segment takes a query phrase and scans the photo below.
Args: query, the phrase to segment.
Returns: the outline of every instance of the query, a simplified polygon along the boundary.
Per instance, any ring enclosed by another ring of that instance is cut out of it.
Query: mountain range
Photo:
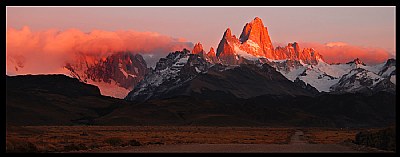
[[[268,31],[260,18],[256,18],[245,25],[239,38],[232,34],[230,28],[226,29],[216,50],[212,46],[207,53],[201,43],[196,43],[192,51],[186,49],[169,53],[166,57],[160,58],[154,68],[149,68],[141,55],[128,52],[121,52],[102,58],[94,58],[82,55],[72,62],[66,63],[65,68],[69,70],[71,78],[60,75],[17,76],[7,77],[7,118],[10,123],[21,125],[69,125],[78,124],[109,125],[246,125],[356,127],[389,125],[395,121],[396,59],[389,59],[384,63],[373,65],[367,65],[357,58],[347,63],[331,64],[326,63],[322,55],[312,48],[301,48],[297,42],[289,43],[284,47],[273,47]]]
[[[69,75],[80,80],[82,82],[98,86],[100,88],[100,92],[104,95],[111,96],[118,98],[121,98],[126,96],[128,92],[132,90],[138,82],[140,82],[148,72],[149,70],[145,61],[140,54],[135,54],[128,52],[121,52],[119,53],[115,53],[107,57],[100,58],[90,57],[85,55],[79,54],[76,60],[72,62],[66,63],[65,68],[71,71]]]
[[[170,77],[175,77],[183,66],[185,75],[197,76],[197,73],[189,74],[185,73],[196,59],[195,71],[201,71],[201,73],[208,73],[210,67],[217,66],[224,66],[232,69],[242,64],[267,64],[271,66],[289,80],[299,84],[310,89],[315,89],[319,92],[343,93],[350,92],[354,93],[358,92],[367,93],[371,93],[383,90],[395,92],[396,74],[396,59],[389,59],[384,63],[376,65],[365,65],[361,60],[357,58],[347,63],[335,64],[329,64],[325,62],[322,55],[312,48],[301,48],[297,42],[289,43],[284,47],[279,46],[274,49],[267,29],[260,18],[257,17],[244,26],[239,38],[232,34],[231,29],[227,28],[222,37],[215,52],[212,46],[207,53],[203,48],[202,43],[196,43],[191,52],[185,50],[183,55],[169,54],[166,58],[161,58],[154,69],[148,68],[144,59],[140,54],[134,54],[130,52],[122,52],[114,54],[105,58],[92,58],[82,55],[75,62],[67,63],[65,67],[71,72],[70,75],[84,82],[98,86],[103,95],[112,96],[118,98],[125,98],[130,91],[135,92],[146,89],[139,89],[147,82],[153,81],[158,73],[161,78],[166,80]],[[184,66],[187,62],[189,60],[190,66]],[[199,56],[191,58],[191,54]],[[197,64],[201,64],[200,68]],[[142,80],[144,82],[139,85]]]
[[[358,58],[347,63],[337,64],[329,64],[324,61],[322,56],[312,48],[305,48],[301,50],[298,42],[290,43],[285,47],[277,47],[275,50],[271,49],[272,45],[267,31],[260,18],[256,18],[251,22],[246,24],[239,39],[232,35],[229,27],[225,32],[217,48],[217,52],[214,57],[213,48],[206,54],[201,43],[196,43],[191,54],[189,50],[178,51],[168,54],[168,56],[160,59],[156,66],[126,97],[127,100],[139,100],[143,101],[153,98],[161,98],[173,95],[189,95],[193,92],[202,93],[202,90],[207,90],[228,92],[240,98],[249,98],[264,94],[289,95],[304,95],[311,92],[315,95],[322,92],[341,93],[359,93],[370,94],[381,91],[386,91],[395,93],[396,59],[388,59],[386,63],[371,66],[367,66]],[[298,85],[309,91],[305,92],[301,89],[298,89]]]
[[[166,125],[221,126],[260,126],[283,127],[378,127],[394,125],[396,117],[396,97],[393,93],[382,91],[369,95],[358,93],[332,94],[328,93],[312,96],[306,90],[298,91],[283,91],[287,94],[274,94],[270,92],[263,91],[264,95],[260,95],[250,98],[241,98],[231,93],[222,91],[204,89],[201,94],[195,92],[190,95],[171,95],[167,98],[154,97],[146,101],[140,102],[134,102],[100,95],[100,91],[96,86],[83,83],[77,79],[62,75],[24,75],[20,76],[6,76],[6,121],[7,125],[91,125]],[[289,88],[299,89],[285,79],[283,84]],[[247,67],[241,70],[247,70],[255,67]],[[279,80],[283,76],[278,76],[273,78]]]

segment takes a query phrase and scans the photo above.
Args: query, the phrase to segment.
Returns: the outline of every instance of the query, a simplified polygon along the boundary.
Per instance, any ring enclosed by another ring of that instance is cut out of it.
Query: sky
[[[102,51],[113,49],[119,45],[118,50],[136,50],[143,51],[151,57],[155,51],[169,51],[175,48],[187,47],[192,48],[194,43],[201,42],[206,52],[212,47],[216,48],[225,30],[229,27],[234,35],[239,36],[245,24],[257,17],[261,18],[268,29],[270,37],[275,47],[285,45],[289,42],[298,42],[301,47],[315,45],[325,51],[320,53],[327,57],[336,56],[329,52],[329,43],[344,43],[344,49],[350,47],[357,49],[365,58],[369,62],[374,63],[373,56],[378,54],[387,53],[386,58],[395,56],[395,7],[7,7],[7,52],[10,56],[23,56],[31,50],[21,50],[25,47],[35,49],[40,52],[61,49],[53,45],[58,45],[62,48],[81,51],[86,51],[98,44],[104,47],[94,49]],[[349,50],[336,50],[335,53],[349,54]],[[331,62],[347,60],[355,55],[342,59],[331,59]],[[160,41],[164,44],[156,48],[150,47]],[[59,40],[58,43],[48,44],[53,40]],[[101,38],[102,42],[92,41]],[[63,45],[66,41],[70,46]],[[132,46],[131,42],[138,42]],[[106,47],[109,42],[113,44]],[[66,51],[62,53],[72,53]]]

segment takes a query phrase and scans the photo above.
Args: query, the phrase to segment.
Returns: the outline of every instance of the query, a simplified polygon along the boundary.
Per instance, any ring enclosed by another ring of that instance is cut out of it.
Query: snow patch
[[[388,76],[395,70],[396,70],[396,67],[394,66],[390,66],[384,73],[383,72],[381,76],[383,77],[387,77]]]
[[[125,77],[126,78],[128,78],[128,74],[124,69],[120,67],[119,69],[123,74]]]
[[[385,64],[386,63],[381,63],[383,64],[379,64],[371,66],[364,66],[363,69],[365,69],[374,73],[377,74],[380,72]]]
[[[278,71],[288,79],[292,81],[294,81],[298,76],[304,72],[305,69],[306,71],[306,68],[305,67],[302,67],[295,69],[288,72],[283,71],[285,70],[280,70]]]
[[[355,70],[351,70],[353,71],[349,71],[351,72],[346,75],[342,77],[345,79],[348,79],[349,78],[359,72]]]
[[[134,78],[137,77],[135,74],[127,74],[130,76]]]
[[[351,65],[347,64],[345,64],[331,65],[324,62],[318,62],[318,64],[316,66],[319,70],[325,72],[327,74],[336,78],[339,78],[348,73],[352,70],[354,69]]]
[[[236,53],[238,55],[249,60],[258,60],[259,58],[259,56],[254,56],[240,49],[238,45],[234,45],[234,50]]]
[[[311,70],[307,70],[306,72],[306,76],[299,76],[299,79],[310,85],[314,87],[315,87],[318,91],[323,92],[321,91],[328,92],[330,91],[330,87],[337,83],[340,80],[338,79],[331,79],[330,77],[323,75],[323,73],[319,71],[313,69]]]
[[[177,67],[181,67],[184,66],[187,62],[189,58],[189,56],[186,56],[181,58],[171,66],[175,67],[173,66]]]
[[[256,50],[260,49],[260,46],[256,43],[253,41],[249,39],[248,41],[247,39],[246,43],[249,45],[250,49],[251,47],[253,51],[258,51]]]
[[[373,80],[373,82],[372,87],[376,85],[379,82],[383,80],[383,78],[376,74],[368,71],[369,72],[361,72],[356,74],[356,78],[358,79],[365,78]]]
[[[269,61],[277,63],[282,63],[288,60],[288,59],[277,60],[271,59],[266,59]]]
[[[309,64],[306,64],[301,60],[299,61],[301,65],[306,66]]]
[[[138,95],[143,91],[150,87],[155,87],[159,86],[166,80],[168,80],[177,76],[182,67],[188,62],[189,56],[190,55],[181,56],[180,54],[173,60],[177,61],[170,67],[168,67],[162,70],[155,71],[155,72],[147,76],[141,84],[138,91],[135,91],[135,93],[133,93],[133,97]],[[196,71],[198,70],[196,66]]]
[[[392,75],[390,78],[390,81],[395,84],[396,84],[396,75]]]

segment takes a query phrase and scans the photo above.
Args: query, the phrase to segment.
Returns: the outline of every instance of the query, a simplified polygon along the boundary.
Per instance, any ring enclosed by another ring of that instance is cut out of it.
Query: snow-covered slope
[[[218,94],[223,97],[228,95],[245,99],[263,95],[292,96],[311,96],[315,94],[309,86],[305,86],[288,80],[282,75],[269,65],[253,63],[236,65],[212,64],[198,54],[191,54],[187,51],[178,51],[170,54],[165,58],[161,58],[153,71],[146,75],[145,79],[138,84],[133,91],[131,91],[125,99],[130,101],[141,102],[153,99],[159,99],[183,96],[189,96],[198,95],[206,96],[214,92],[219,93],[211,97],[216,100]]]
[[[347,63],[339,64],[327,64],[322,60],[318,60],[318,64],[315,65],[305,64],[300,61],[288,60],[268,60],[267,63],[276,68],[280,72],[287,78],[292,81],[298,79],[314,87],[321,92],[330,92],[334,91],[355,92],[367,88],[373,90],[377,84],[385,79],[389,79],[393,83],[395,84],[395,59],[390,59],[385,63],[374,65],[368,66],[363,63],[358,59]]]
[[[151,99],[166,98],[176,96],[187,96],[194,92],[203,93],[203,90],[222,91],[229,93],[241,98],[247,98],[264,94],[290,93],[293,95],[292,91],[303,91],[303,93],[314,95],[320,92],[330,92],[339,93],[372,92],[385,90],[391,92],[395,91],[395,85],[390,81],[395,81],[395,60],[389,60],[385,63],[372,66],[368,66],[357,59],[348,63],[338,64],[330,64],[326,63],[320,58],[317,63],[304,63],[300,60],[275,60],[264,58],[258,58],[258,60],[251,60],[241,57],[245,61],[240,64],[230,64],[212,63],[208,61],[206,56],[192,53],[185,49],[182,51],[177,51],[169,54],[164,58],[160,58],[156,65],[155,69],[150,72],[145,77],[125,98],[127,100],[141,102]]]
[[[393,87],[390,83],[395,83],[395,59],[390,59],[385,63],[371,66],[365,64],[357,58],[351,62],[339,64],[329,64],[324,61],[323,56],[312,48],[301,48],[297,42],[289,43],[284,47],[273,48],[267,29],[263,24],[260,18],[256,17],[253,21],[245,25],[239,39],[232,33],[231,29],[227,28],[222,37],[218,45],[216,54],[211,46],[210,52],[206,54],[201,43],[196,43],[191,54],[188,50],[178,51],[169,54],[166,58],[161,58],[154,69],[129,93],[126,99],[131,100],[137,99],[138,94],[142,100],[146,100],[153,96],[161,93],[165,93],[181,86],[185,81],[189,81],[199,74],[207,72],[208,68],[214,65],[224,65],[217,68],[221,72],[247,64],[253,64],[262,65],[266,63],[273,67],[290,81],[297,83],[302,87],[310,89],[315,92],[357,92],[358,89],[368,88],[380,90]],[[123,77],[131,76],[122,71]],[[373,83],[363,83],[367,80],[371,82]],[[379,89],[374,87],[379,85]]]
[[[377,84],[378,83],[384,79],[380,76],[370,71],[366,70],[362,68],[352,69],[348,74],[343,75],[343,76],[339,81],[339,82],[335,84],[331,87],[332,91],[347,92],[355,93],[356,92],[366,92],[373,89]]]
[[[190,80],[200,73],[206,72],[211,65],[211,63],[207,62],[204,58],[197,54],[190,54],[189,50],[184,49],[183,51],[178,51],[171,53],[165,58],[160,58],[159,62],[157,62],[155,69],[145,76],[144,80],[139,83],[126,97],[125,99],[130,100],[141,101],[146,100],[160,93],[164,93],[180,86],[185,82]],[[137,96],[140,95],[140,97]]]

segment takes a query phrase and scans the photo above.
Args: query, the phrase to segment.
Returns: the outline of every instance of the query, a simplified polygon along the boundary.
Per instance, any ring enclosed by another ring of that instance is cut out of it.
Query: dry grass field
[[[303,137],[306,142],[312,144],[340,144],[346,141],[350,142],[355,140],[355,135],[361,131],[370,131],[379,130],[378,128],[362,129],[319,128],[280,128],[258,127],[216,127],[194,126],[17,126],[7,126],[6,133],[6,152],[76,152],[99,151],[106,151],[122,149],[132,147],[151,145],[199,144],[288,144],[292,136],[298,130],[302,130],[304,133]]]
[[[6,144],[6,148],[7,152],[64,152],[77,151],[100,150],[106,150],[129,146],[153,145],[160,144],[216,144],[286,144],[290,141],[290,137],[294,134],[295,130],[288,128],[275,128],[253,127],[205,127],[183,126],[37,126],[11,127],[7,127]]]
[[[304,136],[308,143],[315,144],[337,144],[341,143],[345,141],[351,141],[355,140],[355,135],[361,131],[372,130],[380,130],[378,129],[373,128],[363,129],[350,129],[330,128],[306,128],[308,129],[303,129],[304,133]]]

